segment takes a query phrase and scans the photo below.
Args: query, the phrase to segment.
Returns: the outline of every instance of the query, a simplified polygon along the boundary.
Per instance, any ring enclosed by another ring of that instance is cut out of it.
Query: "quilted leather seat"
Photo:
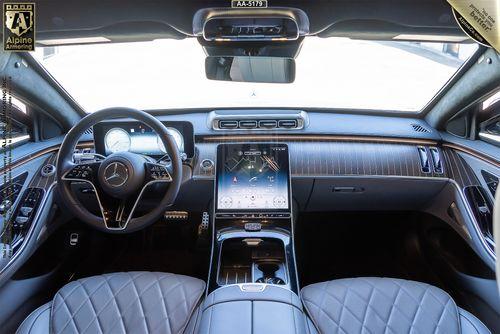
[[[18,330],[19,334],[59,333],[183,333],[193,312],[198,305],[205,289],[205,283],[198,279],[185,276],[165,273],[145,272],[129,272],[108,274],[86,278],[71,282],[59,290],[51,303],[46,304],[37,309],[23,322]]]
[[[445,333],[480,334],[490,332],[480,321],[471,314],[459,308],[447,293],[436,287],[426,284],[407,280],[384,278],[353,278],[351,279],[342,279],[310,285],[302,289],[301,294],[305,307],[317,329],[322,333]]]

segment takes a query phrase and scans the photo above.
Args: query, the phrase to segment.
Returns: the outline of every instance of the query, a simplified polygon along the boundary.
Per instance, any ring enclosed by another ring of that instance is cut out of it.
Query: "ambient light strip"
[[[349,141],[370,142],[374,143],[378,142],[391,143],[397,143],[412,144],[436,146],[438,142],[433,140],[383,137],[348,136],[322,135],[224,135],[222,136],[208,136],[202,137],[202,141],[207,142],[216,142],[239,141],[270,141],[274,142],[279,141]]]

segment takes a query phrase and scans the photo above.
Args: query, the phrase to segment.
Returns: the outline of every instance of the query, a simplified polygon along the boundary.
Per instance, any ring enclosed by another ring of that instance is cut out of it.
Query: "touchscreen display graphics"
[[[286,144],[231,144],[218,146],[217,185],[217,210],[254,210],[258,209],[269,210],[282,210],[289,209],[289,175],[288,152]]]

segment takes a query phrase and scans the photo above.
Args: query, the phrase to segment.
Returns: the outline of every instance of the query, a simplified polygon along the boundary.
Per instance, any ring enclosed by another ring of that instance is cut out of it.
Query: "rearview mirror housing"
[[[272,57],[238,56],[226,56],[218,57],[207,57],[205,63],[206,77],[211,80],[233,81],[242,82],[275,83],[292,83],[295,79],[295,62],[293,58]]]

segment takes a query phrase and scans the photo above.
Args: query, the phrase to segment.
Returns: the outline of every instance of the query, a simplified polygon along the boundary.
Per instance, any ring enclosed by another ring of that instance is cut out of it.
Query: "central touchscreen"
[[[289,210],[289,169],[288,150],[286,144],[222,144],[218,146],[217,163],[217,210]]]

